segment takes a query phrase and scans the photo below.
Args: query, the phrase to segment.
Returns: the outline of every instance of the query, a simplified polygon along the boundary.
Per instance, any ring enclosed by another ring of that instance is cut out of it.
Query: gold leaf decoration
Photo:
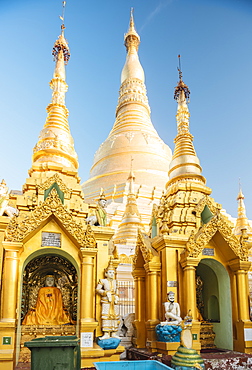
[[[70,197],[71,189],[68,188],[57,173],[55,174],[42,184],[38,186],[38,189],[39,193],[43,193],[44,191],[48,189],[56,182],[58,185],[60,189],[64,194],[66,198],[68,198]]]
[[[212,198],[208,196],[204,196],[199,202],[195,208],[194,210],[197,216],[200,217],[200,216],[203,211],[206,205],[209,209],[212,214],[216,214],[216,212],[222,208],[220,204],[216,203]]]
[[[233,234],[233,230],[231,226],[226,222],[223,216],[219,212],[215,216],[196,233],[193,230],[192,232],[186,246],[187,251],[190,257],[197,258],[202,251],[204,247],[208,244],[217,231],[219,232],[235,254],[237,256],[243,261],[248,261],[248,255],[249,249],[246,244],[247,240],[246,237],[240,238]]]
[[[96,247],[96,243],[92,228],[87,226],[86,231],[82,225],[77,223],[71,213],[68,212],[63,205],[55,189],[52,189],[49,195],[44,202],[37,207],[22,221],[21,221],[19,217],[13,217],[10,222],[6,230],[5,239],[7,241],[20,242],[32,232],[38,228],[41,224],[44,221],[53,214],[62,224],[72,237],[73,236],[82,247],[89,247],[93,248]]]
[[[96,248],[97,246],[95,237],[91,226],[88,223],[86,230],[84,240],[84,247],[87,248]]]
[[[154,255],[151,250],[145,243],[143,234],[138,228],[138,234],[136,246],[135,253],[132,259],[133,265],[133,270],[134,270],[137,260],[139,251],[141,251],[141,252],[143,256],[145,264],[146,263],[150,262],[154,256]]]

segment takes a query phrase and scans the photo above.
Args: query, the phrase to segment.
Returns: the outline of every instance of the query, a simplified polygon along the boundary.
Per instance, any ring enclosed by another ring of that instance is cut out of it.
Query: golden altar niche
[[[203,281],[199,275],[196,275],[196,298],[197,308],[199,316],[198,319],[201,323],[200,330],[200,335],[201,349],[213,349],[217,347],[214,343],[215,337],[216,336],[213,329],[213,323],[212,323],[204,318],[204,302],[202,294],[203,289],[204,285]]]
[[[58,336],[67,335],[75,335],[76,333],[77,310],[78,296],[78,279],[75,267],[63,257],[54,255],[47,255],[35,258],[28,263],[23,273],[22,299],[21,304],[21,348],[19,360],[23,362],[30,361],[30,353],[29,349],[24,347],[24,342],[47,335],[54,335]],[[39,294],[45,287],[45,283],[48,276],[54,277],[54,287],[48,287],[50,299],[52,296],[51,290],[54,289],[62,297],[60,300],[61,307],[70,319],[68,324],[60,325],[50,324],[24,325],[25,322],[31,322],[31,320],[27,320],[31,314],[36,314],[37,302]]]

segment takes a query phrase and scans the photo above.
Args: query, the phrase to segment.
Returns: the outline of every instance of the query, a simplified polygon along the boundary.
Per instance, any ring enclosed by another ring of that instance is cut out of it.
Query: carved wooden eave
[[[221,210],[222,206],[214,201],[214,199],[208,196],[204,196],[199,202],[195,208],[194,209],[195,215],[198,217],[200,217],[206,205],[208,207],[212,214],[215,214]]]
[[[74,240],[82,247],[96,248],[96,241],[94,234],[90,225],[84,225],[75,221],[71,213],[66,210],[59,197],[56,190],[52,188],[52,190],[44,202],[34,209],[25,219],[21,220],[20,216],[16,216],[12,218],[5,232],[5,241],[14,242],[21,242],[47,221],[52,215],[54,216]]]
[[[237,257],[242,261],[248,261],[248,253],[251,246],[251,243],[248,242],[248,237],[244,234],[239,238],[233,234],[232,226],[228,224],[222,214],[218,212],[213,217],[208,223],[201,227],[197,233],[192,232],[190,237],[186,245],[186,253],[188,257],[197,258],[204,248],[209,242],[213,237],[217,231],[221,234],[223,238]]]
[[[57,183],[61,191],[63,192],[66,199],[69,199],[72,191],[72,189],[69,189],[65,184],[57,172],[53,176],[48,179],[42,184],[38,186],[38,193],[41,195],[43,195],[45,190],[49,189],[54,183]]]
[[[142,254],[144,261],[145,265],[146,264],[150,262],[160,262],[159,256],[157,251],[155,251],[153,247],[151,245],[151,241],[149,237],[145,234],[138,230],[138,234],[136,246],[135,251],[135,253],[132,260],[133,270],[136,268],[136,263],[140,252]]]

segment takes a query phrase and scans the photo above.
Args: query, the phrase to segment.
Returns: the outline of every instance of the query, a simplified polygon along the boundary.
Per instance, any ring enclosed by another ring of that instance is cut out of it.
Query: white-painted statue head
[[[170,290],[167,294],[167,298],[170,302],[174,302],[175,298],[175,293],[171,291]]]
[[[54,275],[47,275],[45,279],[45,286],[48,287],[53,287],[55,282],[55,278]]]

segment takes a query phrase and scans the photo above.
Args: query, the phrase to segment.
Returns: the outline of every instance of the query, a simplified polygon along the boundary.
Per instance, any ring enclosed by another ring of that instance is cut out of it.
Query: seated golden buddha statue
[[[35,307],[30,309],[26,315],[23,321],[22,325],[58,325],[71,324],[72,321],[67,311],[64,309],[62,295],[60,289],[54,286],[55,284],[55,279],[53,275],[47,275],[45,281],[45,286],[39,289],[38,295]]]

